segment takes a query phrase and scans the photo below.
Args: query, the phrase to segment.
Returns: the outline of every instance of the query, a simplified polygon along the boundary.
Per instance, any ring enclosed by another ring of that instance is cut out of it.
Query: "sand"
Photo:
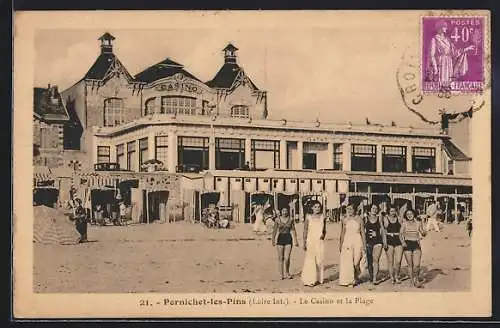
[[[442,232],[430,232],[422,243],[423,253],[422,268],[426,282],[423,290],[410,287],[408,280],[397,286],[387,280],[376,287],[366,282],[354,288],[338,286],[338,273],[339,253],[338,249],[339,223],[328,223],[326,243],[326,283],[310,288],[301,285],[300,274],[305,252],[300,248],[293,248],[291,259],[291,272],[295,277],[291,280],[281,280],[279,275],[276,249],[272,246],[268,235],[255,235],[250,224],[241,224],[231,229],[221,230],[206,229],[199,224],[181,223],[138,225],[125,227],[105,226],[89,226],[89,243],[68,246],[34,244],[34,291],[38,293],[135,293],[158,292],[178,293],[229,292],[311,292],[402,291],[468,291],[470,287],[470,272],[471,260],[470,241],[463,225],[446,224]],[[382,253],[381,262],[382,276],[387,274],[386,255]],[[297,228],[301,245],[302,224],[298,224]],[[402,273],[406,274],[406,261],[402,260]]]

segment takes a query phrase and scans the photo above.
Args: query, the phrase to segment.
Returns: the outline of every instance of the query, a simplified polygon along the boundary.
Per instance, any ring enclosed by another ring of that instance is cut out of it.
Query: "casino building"
[[[297,195],[297,213],[303,214],[300,204],[305,196],[312,196],[322,200],[328,209],[335,209],[347,198],[358,198],[360,203],[378,202],[389,198],[394,202],[409,202],[421,208],[429,198],[441,200],[445,206],[455,210],[462,204],[467,211],[471,209],[472,183],[469,170],[471,158],[464,153],[466,140],[460,146],[442,129],[428,129],[370,124],[357,125],[349,123],[336,124],[317,121],[301,122],[268,119],[267,93],[254,83],[238,62],[236,46],[229,44],[223,48],[223,64],[210,81],[202,81],[173,59],[167,58],[134,75],[130,74],[113,52],[114,36],[106,33],[100,37],[100,54],[83,78],[71,87],[61,93],[70,117],[77,119],[65,135],[73,153],[77,152],[83,169],[78,172],[78,179],[88,188],[101,188],[100,184],[116,186],[125,181],[147,179],[151,176],[176,177],[181,189],[191,189],[194,193],[182,204],[193,202],[192,216],[199,216],[203,193],[218,193],[217,200],[220,206],[237,207],[238,217],[246,218],[251,203],[261,195],[268,195],[276,206],[289,202],[291,195]],[[124,190],[129,203],[150,203],[149,197]],[[164,203],[182,192],[170,190]],[[142,187],[140,182],[131,189]],[[162,216],[157,213],[145,216]],[[91,177],[102,176],[101,180]]]

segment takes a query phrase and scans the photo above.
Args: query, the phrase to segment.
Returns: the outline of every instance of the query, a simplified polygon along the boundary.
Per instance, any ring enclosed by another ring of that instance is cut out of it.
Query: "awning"
[[[35,166],[33,167],[34,171],[34,174],[33,172],[35,183],[38,183],[50,181],[54,181],[55,179],[52,173],[48,167],[46,166]]]
[[[421,185],[443,185],[466,186],[472,186],[472,179],[465,177],[448,176],[437,174],[430,174],[426,176],[422,174],[403,174],[405,173],[398,174],[376,173],[364,174],[360,173],[358,174],[349,174],[351,182],[381,183],[392,184]]]
[[[76,174],[78,178],[86,180],[86,186],[92,189],[100,189],[115,188],[119,182],[121,182],[124,178],[117,176],[112,176],[108,174],[104,173],[97,172],[91,169],[87,169],[81,171]]]

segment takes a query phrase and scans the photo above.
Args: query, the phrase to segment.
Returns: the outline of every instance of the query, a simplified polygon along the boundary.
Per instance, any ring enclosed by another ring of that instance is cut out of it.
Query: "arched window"
[[[179,96],[164,96],[161,100],[161,107],[162,113],[170,114],[189,115],[196,115],[196,98]]]
[[[154,98],[149,98],[145,103],[145,115],[151,115],[155,113],[155,102],[156,98],[152,97]]]
[[[109,98],[104,101],[104,126],[115,126],[120,124],[125,121],[125,115],[124,110],[123,99],[117,98]]]
[[[248,106],[244,105],[233,105],[231,109],[231,117],[240,118],[249,118],[249,110]]]

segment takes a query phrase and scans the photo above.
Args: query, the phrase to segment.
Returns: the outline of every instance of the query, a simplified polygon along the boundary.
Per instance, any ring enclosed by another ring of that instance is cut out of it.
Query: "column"
[[[209,170],[214,170],[216,169],[216,165],[215,158],[216,157],[215,150],[215,138],[214,136],[210,136],[209,139]]]
[[[160,113],[161,107],[161,97],[156,97],[154,101],[154,112],[156,113]]]
[[[442,173],[442,148],[440,144],[437,148],[436,146],[436,167],[435,172],[438,173]]]
[[[334,162],[333,164],[334,158],[333,154],[334,150],[334,144],[331,142],[329,142],[328,145],[328,152],[327,156],[328,160],[328,165],[327,163],[326,169],[333,169],[334,167]]]
[[[89,148],[91,149],[91,168],[93,169],[95,163],[96,165],[97,161],[97,146],[98,146],[97,142],[97,138],[94,134],[94,136],[92,136],[92,142]]]
[[[148,159],[155,159],[156,148],[154,147],[156,146],[155,139],[155,133],[152,131],[150,131],[148,135]]]
[[[376,147],[376,172],[381,172],[383,171],[382,162],[383,164],[382,157],[382,146],[381,144],[377,144]]]
[[[110,148],[110,163],[115,163],[117,162],[117,158],[116,145],[111,145],[109,146]]]
[[[412,146],[407,146],[406,151],[406,170],[407,172],[411,172],[413,171],[412,164]]]
[[[168,169],[170,173],[174,173],[176,172],[177,160],[178,155],[177,152],[177,134],[173,131],[168,133],[168,163],[169,161]]]
[[[140,172],[141,168],[140,167],[140,160],[139,155],[140,151],[139,144],[139,140],[137,139],[134,141],[135,145],[135,151],[134,156],[135,154],[135,161],[134,159],[135,165],[135,170],[136,172]]]
[[[297,141],[297,168],[300,170],[304,169],[303,168],[303,141]]]
[[[242,164],[244,164],[249,163],[251,168],[253,168],[255,167],[255,163],[252,163],[251,160],[251,138],[245,138],[245,163]]]
[[[345,142],[343,145],[343,171],[351,171],[351,145],[349,142]]]
[[[283,139],[281,140],[280,141],[280,169],[288,169],[287,166],[287,141]]]

